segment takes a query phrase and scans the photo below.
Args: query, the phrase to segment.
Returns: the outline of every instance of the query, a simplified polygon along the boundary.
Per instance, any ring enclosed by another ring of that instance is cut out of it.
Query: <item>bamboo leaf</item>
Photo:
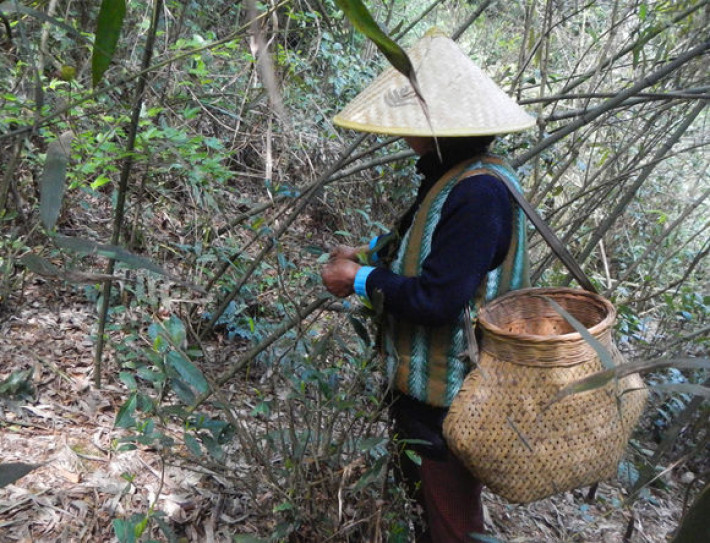
[[[202,293],[206,293],[205,289],[198,285],[185,281],[169,273],[161,267],[148,258],[137,255],[120,246],[104,244],[82,238],[71,237],[60,235],[53,236],[56,246],[79,253],[88,254],[97,254],[106,258],[120,261],[135,269],[144,269],[167,277],[172,281],[178,284]]]
[[[590,334],[586,327],[556,302],[547,296],[542,296],[581,336],[595,351],[599,357],[604,367],[608,370],[613,370],[616,366],[611,354],[599,341]]]
[[[33,253],[27,253],[18,260],[29,270],[39,275],[53,277],[58,277],[61,272],[57,267],[46,259]]]
[[[700,396],[706,398],[710,398],[710,388],[698,384],[686,383],[661,383],[653,385],[653,389],[661,389],[669,391]]]
[[[611,369],[596,373],[595,373],[581,380],[576,381],[568,385],[559,391],[546,407],[555,403],[567,396],[583,392],[600,388],[605,386],[616,377],[615,369]]]
[[[33,272],[44,277],[75,283],[93,283],[105,281],[115,281],[125,279],[117,276],[106,274],[87,272],[76,270],[68,270],[59,268],[46,259],[33,253],[24,254],[19,261],[28,269]]]
[[[0,466],[0,488],[10,485],[26,475],[38,467],[39,467],[43,464],[8,463],[2,463]]]
[[[425,102],[420,91],[412,63],[404,50],[381,29],[361,0],[335,0],[337,4],[356,29],[372,40],[394,68],[408,78],[423,107]]]
[[[135,254],[122,247],[113,245],[103,244],[87,239],[58,235],[54,237],[56,245],[62,248],[85,254],[97,254],[101,256],[123,262],[133,268],[144,269],[163,275],[170,275],[165,270],[149,259]]]
[[[692,358],[679,358],[677,359],[662,359],[623,364],[610,369],[595,373],[572,383],[560,390],[550,402],[548,406],[560,400],[566,396],[603,387],[614,378],[621,378],[636,373],[644,373],[670,367],[686,369],[710,369],[710,359]],[[688,385],[695,388],[691,390],[676,390],[682,392],[703,395],[707,394],[708,388],[700,385]],[[668,388],[673,385],[655,385],[654,387],[663,387]],[[696,390],[698,388],[703,390]]]
[[[51,230],[55,225],[59,215],[66,186],[66,172],[70,157],[70,146],[74,135],[70,130],[62,134],[59,138],[48,145],[43,173],[39,184],[40,194],[40,216],[42,223],[47,230]]]
[[[125,0],[102,0],[99,12],[95,36],[95,41],[92,54],[92,81],[94,88],[98,85],[109,66],[115,50],[124,20],[126,9]]]

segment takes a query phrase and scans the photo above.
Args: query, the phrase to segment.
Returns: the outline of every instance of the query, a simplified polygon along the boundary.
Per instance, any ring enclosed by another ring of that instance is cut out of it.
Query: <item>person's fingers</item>
[[[321,277],[324,285],[329,292],[334,295],[340,297],[345,297],[353,293],[353,287],[354,277],[360,267],[350,260],[342,259],[337,259],[330,261],[324,265],[321,271]]]

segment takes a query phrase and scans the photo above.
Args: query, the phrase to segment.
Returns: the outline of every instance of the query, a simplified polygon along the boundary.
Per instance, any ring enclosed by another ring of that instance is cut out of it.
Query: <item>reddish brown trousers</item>
[[[418,528],[416,532],[416,543],[459,543],[476,541],[472,534],[484,534],[484,523],[481,499],[482,483],[475,478],[449,450],[445,457],[442,461],[423,457],[420,467],[405,454],[400,454],[401,475],[411,497],[417,501],[423,509],[427,525],[426,529]]]

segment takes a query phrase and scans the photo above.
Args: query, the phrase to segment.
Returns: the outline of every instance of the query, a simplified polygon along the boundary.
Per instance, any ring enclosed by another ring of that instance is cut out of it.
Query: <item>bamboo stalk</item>
[[[147,82],[147,69],[150,65],[160,17],[162,10],[163,0],[155,0],[142,61],[142,74],[138,79],[125,153],[117,193],[117,198],[113,224],[113,230],[111,244],[118,245],[123,225],[128,184],[133,165],[133,158],[143,100]],[[105,340],[105,331],[108,315],[112,285],[111,281],[104,282],[98,323],[97,340],[94,361],[94,385],[97,389],[101,388],[101,379],[102,363]],[[115,259],[109,259],[106,269],[106,275],[113,275],[115,266]]]

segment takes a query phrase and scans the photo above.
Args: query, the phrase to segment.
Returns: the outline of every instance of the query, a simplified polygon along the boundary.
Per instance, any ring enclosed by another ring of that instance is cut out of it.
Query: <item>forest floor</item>
[[[156,508],[164,512],[182,536],[181,542],[232,542],[232,534],[245,531],[257,531],[265,516],[259,507],[232,491],[225,503],[223,487],[212,478],[170,465],[162,475],[158,454],[149,450],[115,453],[115,443],[122,431],[114,428],[115,414],[127,395],[109,362],[104,370],[104,387],[100,392],[92,388],[93,343],[90,338],[95,321],[95,308],[77,290],[40,279],[31,279],[0,316],[0,382],[15,371],[32,369],[33,399],[15,400],[0,397],[0,448],[3,462],[22,462],[42,465],[19,481],[0,490],[0,543],[115,541],[111,520],[147,510],[158,495]],[[526,506],[511,505],[495,495],[486,494],[487,526],[493,536],[510,543],[560,541],[622,543],[633,515],[633,530],[627,542],[668,542],[681,516],[687,473],[668,472],[663,489],[653,488],[647,496],[627,506],[627,493],[617,485],[602,484],[593,503],[585,503],[585,491],[569,493]],[[137,474],[131,482],[122,475],[126,473]]]

